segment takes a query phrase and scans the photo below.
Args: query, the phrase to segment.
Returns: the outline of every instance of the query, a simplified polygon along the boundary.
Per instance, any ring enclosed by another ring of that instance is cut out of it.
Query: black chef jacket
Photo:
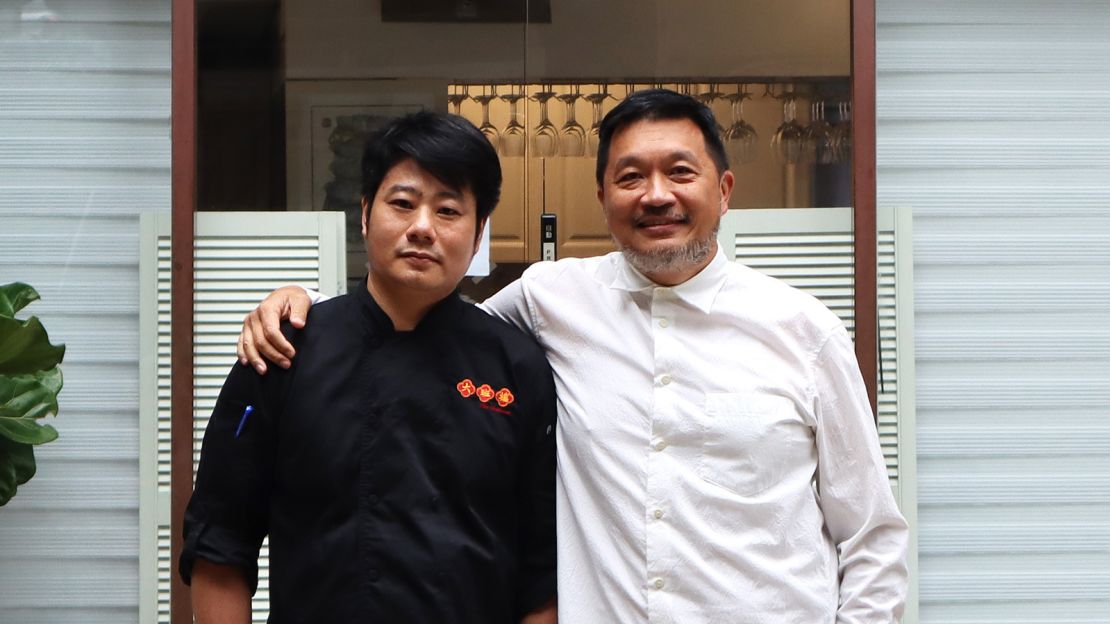
[[[206,430],[195,489],[186,513],[180,572],[188,583],[196,557],[242,568],[253,588],[257,586],[257,558],[262,539],[269,534],[271,622],[509,623],[553,598],[555,591],[554,469],[555,392],[551,372],[543,353],[531,338],[453,295],[436,305],[412,332],[395,332],[391,322],[364,287],[312,307],[305,330],[284,329],[298,351],[289,370],[272,367],[266,376],[237,364],[228,376]]]

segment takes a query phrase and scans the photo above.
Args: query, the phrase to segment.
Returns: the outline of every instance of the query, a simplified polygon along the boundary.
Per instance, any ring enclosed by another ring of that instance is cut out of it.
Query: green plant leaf
[[[65,351],[64,345],[51,345],[46,331],[36,316],[24,321],[0,316],[0,374],[12,375],[32,372],[54,368],[61,362]]]
[[[0,506],[5,505],[15,494],[18,486],[26,483],[34,476],[36,469],[32,446],[13,442],[0,437]]]
[[[10,318],[14,318],[15,313],[33,301],[39,299],[39,295],[34,288],[24,283],[17,282],[3,285],[0,285],[0,316],[5,316]]]
[[[58,410],[57,396],[62,387],[62,375],[60,369],[56,368],[47,371],[40,371],[31,375],[7,376],[0,375],[0,435],[24,444],[41,444],[57,439],[57,431],[49,425],[41,425],[35,420],[50,414],[56,414]]]
[[[62,387],[62,374],[60,368],[56,367],[47,371],[40,371],[29,375],[9,376],[0,375],[0,418],[27,418],[36,419],[58,413],[57,396]]]
[[[15,442],[34,445],[47,443],[57,439],[58,435],[56,429],[49,425],[41,425],[32,419],[0,417],[0,436],[6,437]]]

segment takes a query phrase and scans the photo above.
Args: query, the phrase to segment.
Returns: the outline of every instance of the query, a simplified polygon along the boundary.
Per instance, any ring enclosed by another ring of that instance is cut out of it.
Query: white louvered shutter
[[[194,474],[199,457],[204,431],[222,384],[235,360],[235,344],[244,316],[273,289],[293,282],[331,294],[345,292],[345,244],[343,214],[334,212],[204,213],[196,214],[194,308]],[[152,520],[142,519],[145,547],[142,554],[143,572],[157,578],[157,585],[139,599],[153,617],[144,621],[169,622],[169,598],[171,575],[176,573],[176,564],[170,558],[170,320],[170,215],[159,215],[143,222],[143,354],[157,360],[142,370],[152,372],[141,379],[143,398],[141,455],[148,461],[141,465],[141,506],[149,510]],[[264,543],[260,557],[259,586],[253,605],[255,622],[265,622],[269,612],[268,551]]]
[[[851,208],[816,208],[812,209],[752,209],[730,210],[722,219],[719,241],[727,256],[752,268],[779,279],[818,298],[844,321],[853,336],[855,326],[854,293],[853,225]],[[878,209],[878,304],[880,373],[878,399],[878,431],[892,490],[915,535],[916,511],[913,367],[913,308],[911,215],[909,210],[886,207]],[[914,622],[916,610],[916,583],[911,579],[912,589],[905,622]],[[911,577],[917,556],[910,554]]]

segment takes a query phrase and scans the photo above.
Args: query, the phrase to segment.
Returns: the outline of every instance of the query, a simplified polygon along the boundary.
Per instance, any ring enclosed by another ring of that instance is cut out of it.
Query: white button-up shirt
[[[659,287],[630,267],[620,254],[532,265],[519,280],[486,302],[485,309],[532,333],[545,349],[554,371],[559,400],[558,459],[559,616],[561,624],[655,623],[800,624],[893,622],[900,615],[906,592],[907,527],[892,498],[869,404],[848,334],[839,319],[814,298],[741,265],[729,262],[719,251],[709,266],[683,285]]]

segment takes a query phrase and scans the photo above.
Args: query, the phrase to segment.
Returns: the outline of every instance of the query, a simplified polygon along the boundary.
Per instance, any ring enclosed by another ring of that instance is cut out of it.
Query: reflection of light
[[[47,6],[45,0],[31,0],[25,4],[22,10],[21,17],[21,22],[54,22],[58,21],[58,15]]]

